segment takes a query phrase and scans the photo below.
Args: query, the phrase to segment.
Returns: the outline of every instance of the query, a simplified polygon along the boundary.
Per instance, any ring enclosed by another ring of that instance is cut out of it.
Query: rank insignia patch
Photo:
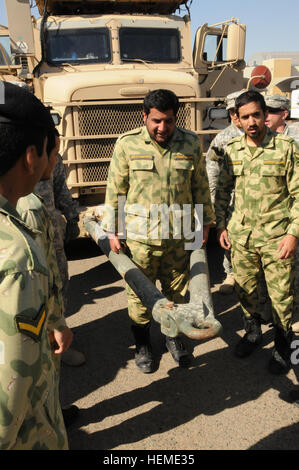
[[[17,315],[16,320],[17,327],[20,332],[30,337],[36,341],[40,340],[46,318],[46,312],[45,305],[43,305],[40,310],[38,314],[35,318],[31,318],[29,314],[26,315],[25,313]]]

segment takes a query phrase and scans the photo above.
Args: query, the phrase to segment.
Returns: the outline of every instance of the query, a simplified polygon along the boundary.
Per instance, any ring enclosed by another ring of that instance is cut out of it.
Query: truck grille
[[[78,171],[79,183],[93,183],[100,185],[105,185],[107,179],[109,166],[117,136],[123,133],[143,125],[142,110],[142,104],[118,104],[114,105],[101,105],[103,106],[91,105],[81,106],[73,110],[74,115],[75,133],[80,136],[98,136],[94,139],[79,140],[75,142],[76,148],[76,157],[79,159],[104,159],[99,162],[82,164],[82,167]],[[177,125],[191,130],[192,105],[189,103],[181,103],[178,115]],[[99,135],[104,136],[99,139]]]

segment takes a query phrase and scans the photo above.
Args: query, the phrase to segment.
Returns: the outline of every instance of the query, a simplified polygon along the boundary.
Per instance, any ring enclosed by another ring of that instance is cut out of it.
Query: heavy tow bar
[[[153,317],[161,326],[161,332],[165,335],[171,337],[176,337],[181,333],[190,338],[196,340],[205,340],[213,338],[221,334],[222,328],[220,322],[215,319],[213,305],[211,295],[206,252],[205,248],[195,250],[191,253],[190,260],[190,276],[189,285],[190,299],[189,303],[183,304],[176,304],[168,300],[148,278],[143,273],[133,262],[129,257],[122,252],[118,254],[113,252],[110,248],[109,240],[106,234],[101,227],[99,222],[93,217],[86,217],[83,221],[84,227],[113,265],[118,272],[133,290],[143,303],[151,312]]]

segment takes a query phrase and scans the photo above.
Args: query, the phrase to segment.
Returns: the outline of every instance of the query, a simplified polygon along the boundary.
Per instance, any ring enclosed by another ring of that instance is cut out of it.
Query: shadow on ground
[[[297,423],[292,425],[284,427],[276,431],[249,448],[249,450],[298,450],[299,444],[299,423]]]
[[[126,367],[134,354],[129,321],[126,309],[121,309],[75,328],[74,332],[78,343],[84,345],[84,351],[89,361],[78,369],[62,366],[61,394],[63,403],[77,401],[98,389],[98,402],[86,409],[81,409],[79,419],[68,431],[70,448],[75,450],[93,450],[112,449],[123,444],[137,442],[149,436],[154,441],[159,439],[160,434],[190,421],[200,414],[214,415],[226,409],[254,400],[271,388],[284,395],[294,386],[286,376],[274,377],[267,373],[266,368],[270,355],[270,349],[263,349],[254,353],[254,358],[239,360],[232,355],[232,347],[239,337],[236,332],[242,329],[242,324],[239,307],[235,295],[222,296],[215,291],[213,298],[216,314],[223,327],[223,347],[202,354],[198,345],[191,369],[181,369],[175,366],[168,372],[168,376],[158,380],[152,375],[153,381],[149,384],[124,393],[120,389],[118,395],[105,399],[101,399],[101,387],[114,380],[119,370]],[[74,312],[80,306],[95,301],[93,287],[101,283],[104,287],[96,296],[111,296],[122,288],[112,285],[121,279],[111,264],[103,259],[102,263],[81,275],[75,276],[70,280],[70,289],[72,296],[70,311]],[[298,438],[299,424],[280,430],[256,444],[252,449],[299,449]],[[150,403],[156,403],[150,409],[123,421],[119,424],[88,435],[83,428],[91,423],[102,421],[107,417],[120,414]],[[213,244],[208,249],[211,282],[212,286],[220,282],[224,276],[218,261],[221,254],[219,247]],[[156,322],[152,327],[153,345],[159,359],[163,360],[164,348],[159,326]],[[266,327],[263,346],[273,341],[272,329]],[[199,344],[187,339],[187,347],[191,351]],[[283,440],[288,434],[288,441]],[[98,251],[95,256],[102,255]]]

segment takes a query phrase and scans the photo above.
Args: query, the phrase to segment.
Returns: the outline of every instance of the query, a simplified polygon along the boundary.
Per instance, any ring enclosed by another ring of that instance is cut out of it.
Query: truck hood
[[[108,71],[106,70],[94,71],[66,73],[47,77],[44,87],[44,101],[47,103],[64,103],[81,100],[92,100],[136,98],[143,97],[147,92],[154,88],[165,88],[170,89],[175,92],[178,96],[191,97],[199,96],[199,88],[197,79],[189,73],[165,70],[125,70],[116,69]]]

